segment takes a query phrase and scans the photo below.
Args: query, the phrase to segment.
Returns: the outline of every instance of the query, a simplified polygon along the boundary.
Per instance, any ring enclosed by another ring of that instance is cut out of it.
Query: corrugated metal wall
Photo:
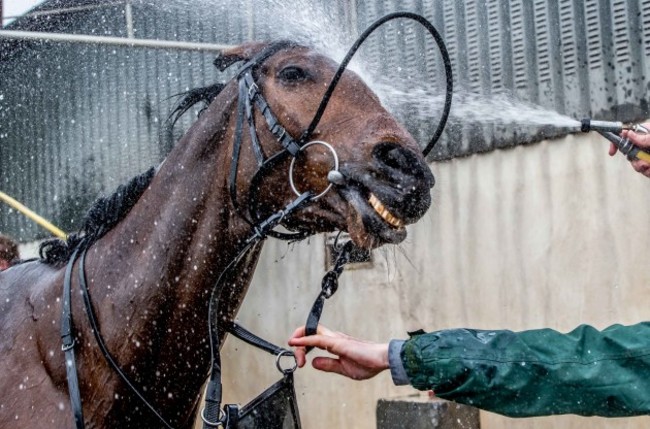
[[[453,63],[455,88],[460,92],[489,96],[494,93],[507,92],[517,98],[575,118],[596,117],[614,120],[634,120],[648,117],[648,88],[650,84],[650,25],[650,1],[600,0],[462,0],[357,1],[359,28],[364,28],[387,11],[408,10],[421,13],[433,23],[444,37]],[[445,159],[541,139],[559,131],[549,128],[523,128],[461,123],[452,117],[443,141],[434,150],[434,159]],[[386,27],[383,36],[369,40],[372,46],[366,60],[392,68],[399,64],[417,69],[441,93],[444,89],[442,67],[432,40],[414,38],[417,49],[410,49],[386,34],[396,30]],[[401,25],[398,31],[408,34],[412,31],[409,25]],[[426,131],[428,120],[415,127]],[[428,130],[420,138],[431,135]]]
[[[153,165],[159,163],[191,119],[185,119],[172,138],[161,136],[161,127],[174,102],[172,96],[192,88],[214,82],[217,76],[211,63],[215,54],[105,46],[29,43],[0,65],[0,190],[8,193],[67,231],[75,230],[84,211],[99,194],[111,192],[121,182]],[[208,24],[197,16],[173,14],[162,9],[142,5],[133,9],[134,30],[136,37],[167,40],[242,41],[244,28],[230,25],[226,35],[222,34],[228,15],[215,16],[215,22]],[[119,5],[58,16],[55,31],[121,37],[126,36],[124,7]],[[0,204],[0,231],[8,233],[22,241],[30,241],[48,234],[7,206]],[[40,29],[46,24],[28,21],[25,25]]]
[[[184,90],[216,81],[210,54],[108,47],[31,43],[0,58],[0,188],[67,230],[72,230],[87,204],[100,192],[108,192],[125,179],[160,161],[176,137],[159,142],[160,125],[174,102],[169,97]],[[476,94],[488,98],[494,94],[509,93],[517,98],[577,118],[590,116],[607,119],[632,120],[647,117],[650,64],[650,0],[438,0],[342,0],[337,2],[296,0],[296,13],[309,10],[309,4],[323,5],[333,22],[329,27],[356,34],[382,15],[403,9],[423,14],[435,25],[446,40],[453,62],[457,109],[463,108],[463,95]],[[233,2],[192,3],[192,8],[144,0],[134,2],[134,34],[140,38],[198,41],[229,44],[252,39],[267,39],[286,32],[281,23],[268,23],[269,17],[253,0],[238,3],[246,13],[232,11]],[[407,78],[441,94],[444,87],[443,67],[434,43],[412,21],[386,26],[362,48],[367,67],[397,82]],[[537,140],[558,133],[558,129],[466,121],[453,117],[440,143],[433,149],[432,159],[446,159]],[[20,28],[101,35],[124,36],[126,31],[124,6],[116,5],[49,18],[23,19],[13,24]],[[26,241],[42,237],[46,233],[0,204],[0,229]],[[435,114],[417,120],[423,102],[416,100],[395,110],[422,142],[428,138],[436,123]],[[2,49],[15,45],[2,42]]]

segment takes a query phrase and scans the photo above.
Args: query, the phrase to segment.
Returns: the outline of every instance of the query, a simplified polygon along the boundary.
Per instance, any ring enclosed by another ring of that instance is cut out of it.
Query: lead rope
[[[211,429],[219,427],[229,428],[228,423],[234,418],[233,414],[235,410],[231,407],[226,407],[225,413],[221,408],[222,391],[221,374],[221,365],[219,349],[220,345],[215,319],[217,300],[212,297],[210,303],[210,332],[211,348],[213,355],[210,379],[206,388],[205,403],[204,407],[200,414],[203,424],[203,429]],[[323,309],[325,300],[330,298],[338,289],[338,278],[342,274],[345,264],[349,263],[352,252],[357,248],[352,241],[348,241],[342,247],[338,255],[333,268],[324,275],[321,285],[321,290],[312,307],[306,323],[306,336],[315,334]],[[279,361],[282,356],[294,356],[293,352],[274,345],[252,333],[234,322],[230,322],[226,327],[226,331],[234,335],[241,340],[277,356],[276,366],[282,373],[293,372],[294,368],[287,370],[281,369]],[[261,240],[258,235],[253,235],[242,252],[231,263],[222,274],[215,285],[213,292],[215,291],[227,272],[234,268],[250,249],[253,245]],[[307,351],[313,349],[309,347]]]
[[[222,393],[220,347],[218,328],[218,314],[217,307],[218,301],[216,291],[220,289],[219,286],[234,267],[252,250],[254,246],[265,239],[268,233],[281,222],[284,218],[313,200],[313,193],[308,191],[302,194],[283,209],[279,211],[258,225],[254,227],[253,233],[245,243],[243,248],[239,253],[228,265],[220,275],[212,289],[209,305],[208,325],[211,354],[211,366],[210,377],[205,391],[204,406],[200,414],[204,429],[214,428],[225,425],[227,421],[227,415],[221,410]]]
[[[305,336],[316,335],[318,325],[323,311],[325,300],[330,298],[337,290],[339,285],[338,280],[343,271],[345,265],[351,261],[350,255],[357,248],[351,240],[344,244],[338,255],[333,268],[324,275],[321,284],[321,290],[311,308],[305,326]],[[310,346],[305,349],[308,353],[314,347]]]

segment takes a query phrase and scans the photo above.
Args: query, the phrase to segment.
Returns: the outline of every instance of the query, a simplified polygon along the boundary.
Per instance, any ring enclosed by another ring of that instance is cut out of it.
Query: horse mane
[[[82,227],[78,232],[70,234],[65,241],[57,238],[44,241],[39,248],[39,255],[43,263],[58,266],[68,261],[75,250],[87,248],[98,240],[125,217],[148,187],[154,176],[155,168],[151,168],[145,172],[132,178],[128,183],[120,185],[111,196],[98,198],[92,205],[82,221]]]
[[[152,167],[144,173],[136,176],[125,184],[120,185],[111,196],[98,198],[92,205],[82,220],[82,227],[78,232],[70,234],[65,240],[56,238],[44,241],[39,248],[39,255],[42,262],[50,265],[59,266],[67,262],[76,249],[82,250],[89,247],[103,236],[126,216],[152,181],[156,169]],[[221,82],[208,86],[193,89],[177,95],[183,96],[169,115],[166,122],[172,128],[182,115],[198,102],[203,102],[205,106],[200,113],[210,104],[225,87]]]
[[[77,232],[70,234],[65,240],[56,238],[44,241],[39,247],[39,254],[41,261],[49,265],[60,266],[67,262],[76,250],[82,250],[87,248],[103,236],[126,216],[152,181],[156,169],[152,167],[144,173],[134,177],[128,183],[120,185],[111,196],[98,198],[92,205],[82,220],[83,227]],[[226,83],[217,83],[204,87],[195,88],[177,95],[182,97],[171,112],[165,122],[168,129],[172,129],[178,120],[191,108],[198,103],[203,102],[204,106],[199,112],[199,116],[221,92],[226,87]]]

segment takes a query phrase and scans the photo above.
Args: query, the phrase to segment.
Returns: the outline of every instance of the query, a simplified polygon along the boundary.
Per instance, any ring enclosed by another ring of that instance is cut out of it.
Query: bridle
[[[328,175],[329,182],[334,183],[344,179],[338,169],[338,157],[334,148],[326,142],[308,140],[314,132],[345,69],[360,46],[379,26],[393,19],[402,18],[412,19],[424,26],[434,38],[442,54],[446,75],[446,92],[445,103],[439,124],[423,153],[427,155],[441,135],[450,112],[453,81],[451,71],[451,62],[442,38],[434,27],[422,16],[407,12],[399,12],[384,16],[372,24],[357,40],[350,49],[334,75],[311,122],[298,139],[293,138],[275,116],[256,83],[254,77],[256,69],[273,55],[282,50],[297,46],[293,42],[282,41],[270,45],[245,63],[237,73],[238,99],[235,137],[229,175],[229,194],[236,211],[252,228],[253,233],[243,244],[239,252],[220,275],[215,283],[210,297],[208,323],[211,351],[211,371],[205,397],[205,405],[200,414],[206,428],[224,426],[228,415],[221,410],[222,387],[221,382],[221,365],[219,352],[218,317],[216,293],[221,283],[256,246],[268,236],[285,240],[299,240],[310,234],[306,231],[291,233],[279,232],[274,230],[287,216],[324,195],[331,187],[331,183],[326,189],[319,192],[297,190],[293,178],[293,168],[295,160],[303,150],[311,145],[323,145],[332,153],[334,169]],[[80,392],[75,359],[75,338],[71,307],[71,275],[77,256],[80,251],[78,272],[80,286],[93,333],[102,353],[110,366],[161,422],[166,428],[173,428],[150,403],[119,366],[108,350],[99,331],[85,276],[84,263],[89,240],[82,240],[68,262],[65,273],[61,325],[62,347],[65,355],[69,394],[76,428],[83,429],[84,425]],[[282,209],[263,220],[253,210],[256,197],[254,191],[265,172],[274,167],[288,156],[293,157],[289,170],[289,178],[292,190],[298,196]],[[338,279],[353,250],[353,242],[348,242],[341,250],[333,268],[323,278],[321,291],[313,305],[306,324],[306,335],[315,334],[325,300],[331,297],[338,287]],[[248,126],[252,148],[258,168],[252,177],[247,197],[249,212],[245,213],[238,202],[236,183],[245,122]],[[270,132],[282,146],[282,150],[268,157],[264,154],[257,133],[254,111],[256,107],[260,111]],[[293,356],[292,352],[273,345],[257,337],[231,321],[226,327],[228,332],[278,356]]]
[[[281,41],[270,45],[244,64],[240,69],[237,76],[238,92],[237,117],[229,178],[229,194],[236,211],[253,229],[261,239],[267,236],[285,240],[296,240],[307,237],[308,231],[290,234],[267,228],[261,229],[258,224],[260,220],[258,214],[254,212],[256,196],[254,191],[265,173],[274,167],[288,156],[296,158],[306,144],[304,140],[296,140],[291,135],[277,119],[255,81],[254,76],[256,69],[268,59],[279,51],[298,46],[294,43],[289,41]],[[247,122],[252,149],[256,159],[258,169],[251,178],[247,199],[248,213],[244,213],[238,201],[236,186],[238,167],[244,132],[244,122]],[[260,143],[255,122],[255,107],[260,112],[264,119],[268,129],[284,149],[266,158]],[[304,195],[298,195],[301,204],[291,206],[292,211],[303,205],[319,196],[311,193]],[[334,150],[333,156],[338,159]],[[288,214],[285,210],[282,217]]]

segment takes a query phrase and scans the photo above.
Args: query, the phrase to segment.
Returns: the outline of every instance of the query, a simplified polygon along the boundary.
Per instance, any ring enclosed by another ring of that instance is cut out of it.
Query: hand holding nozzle
[[[599,132],[613,144],[614,149],[610,149],[610,155],[614,155],[618,151],[625,155],[631,161],[640,160],[650,162],[650,153],[647,152],[638,147],[628,138],[620,136],[612,132]]]
[[[599,133],[609,140],[612,144],[609,154],[613,156],[618,151],[624,154],[632,163],[636,171],[642,172],[646,176],[650,177],[650,141],[650,132],[648,124],[627,124],[620,122],[599,121],[588,119],[581,120],[581,131],[585,132],[594,131]]]

